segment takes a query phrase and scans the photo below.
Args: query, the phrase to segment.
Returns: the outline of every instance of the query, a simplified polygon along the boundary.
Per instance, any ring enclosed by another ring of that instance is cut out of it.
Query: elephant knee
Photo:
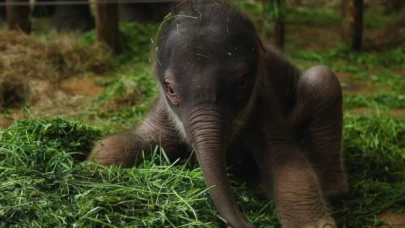
[[[305,98],[307,104],[309,104],[315,108],[329,107],[334,106],[341,106],[342,102],[342,90],[338,79],[334,72],[331,71],[328,67],[324,66],[315,66],[305,71],[301,77],[298,86],[298,90],[299,94]]]

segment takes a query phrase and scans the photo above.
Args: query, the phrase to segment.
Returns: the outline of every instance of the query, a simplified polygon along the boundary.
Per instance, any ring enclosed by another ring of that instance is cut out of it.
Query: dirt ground
[[[52,96],[44,96],[42,100],[26,108],[12,108],[8,110],[0,115],[0,128],[10,126],[15,120],[27,118],[41,118],[50,119],[56,116],[73,118],[76,116],[81,116],[89,112],[86,107],[92,100],[96,98],[104,91],[104,87],[97,86],[94,79],[85,75],[81,75],[79,76],[66,79],[61,81],[57,88],[53,91]],[[91,122],[90,118],[88,121]]]
[[[6,127],[12,124],[14,120],[26,118],[42,118],[49,119],[55,116],[70,117],[80,116],[88,113],[90,111],[85,108],[90,102],[101,94],[104,88],[96,85],[94,80],[82,74],[81,76],[69,78],[62,81],[57,87],[52,89],[51,95],[47,96],[41,96],[40,102],[36,102],[27,107],[10,108],[5,112],[0,115],[0,127]]]
[[[391,225],[392,226],[386,225],[380,226],[383,228],[405,228],[405,215],[391,212],[386,212],[381,215],[380,214],[380,219],[386,223]]]

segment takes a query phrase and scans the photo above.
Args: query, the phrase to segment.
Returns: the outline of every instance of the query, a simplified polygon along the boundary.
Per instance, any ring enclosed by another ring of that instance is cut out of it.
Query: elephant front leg
[[[110,136],[104,139],[98,144],[96,145],[88,156],[86,160],[95,162],[104,165],[115,165],[123,167],[130,167],[140,163],[142,160],[142,153],[146,156],[150,155],[153,150],[156,146],[162,146],[169,158],[173,160],[183,156],[185,152],[181,148],[183,141],[172,124],[164,107],[164,103],[160,100],[146,119],[140,126],[132,130]]]
[[[272,159],[272,172],[274,176],[275,196],[278,214],[284,227],[332,228],[336,226],[334,221],[329,214],[327,205],[324,200],[322,193],[315,174],[305,156],[299,152],[297,148],[293,148],[292,146],[289,146]]]
[[[281,110],[278,101],[269,97],[265,97],[261,112],[261,138],[263,150],[254,152],[255,159],[259,165],[264,178],[262,181],[265,188],[274,193],[277,213],[284,228],[337,228],[336,224],[329,211],[328,205],[324,199],[323,192],[318,182],[316,173],[307,158],[298,146],[295,140],[293,129],[288,120],[281,112],[276,110]]]
[[[289,144],[278,145],[275,143],[268,143],[266,147],[269,148],[261,152],[255,151],[255,157],[262,173],[263,178],[262,182],[267,191],[273,193],[275,199],[277,211],[282,227],[289,228],[301,227],[310,228],[337,228],[335,222],[330,215],[327,203],[325,202],[323,194],[314,171],[307,159],[295,145]]]

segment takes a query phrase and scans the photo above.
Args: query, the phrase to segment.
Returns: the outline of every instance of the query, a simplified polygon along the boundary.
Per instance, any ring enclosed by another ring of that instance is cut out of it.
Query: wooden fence
[[[73,0],[51,1],[53,0],[45,1],[39,1],[35,2],[31,0],[0,0],[0,9],[5,7],[6,22],[10,30],[19,30],[30,35],[31,29],[31,22],[30,18],[31,14],[31,7],[33,4],[38,5],[72,5],[95,4],[96,8],[96,16],[97,38],[98,41],[108,45],[116,53],[119,49],[119,16],[118,5],[123,3],[128,4],[151,3],[172,3],[180,1],[178,0],[89,0]]]

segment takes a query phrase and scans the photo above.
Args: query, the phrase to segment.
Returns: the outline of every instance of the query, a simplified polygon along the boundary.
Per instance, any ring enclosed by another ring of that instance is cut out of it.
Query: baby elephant
[[[283,227],[328,228],[337,227],[329,212],[328,201],[347,192],[348,188],[342,162],[341,150],[342,130],[342,91],[336,75],[326,67],[315,66],[302,73],[281,54],[263,46],[251,21],[229,4],[220,0],[185,0],[172,9],[172,17],[163,27],[157,41],[156,74],[161,87],[160,95],[153,109],[141,125],[130,131],[110,136],[93,149],[87,160],[106,165],[130,167],[140,162],[142,150],[148,153],[155,145],[161,145],[172,160],[185,156],[185,144],[196,151],[198,162],[201,167],[207,187],[212,187],[209,192],[213,202],[219,213],[231,227],[239,228],[254,227],[244,217],[238,207],[230,186],[226,170],[227,165],[239,164],[244,174],[249,173],[259,178],[262,186],[274,195],[277,206],[277,212]]]

